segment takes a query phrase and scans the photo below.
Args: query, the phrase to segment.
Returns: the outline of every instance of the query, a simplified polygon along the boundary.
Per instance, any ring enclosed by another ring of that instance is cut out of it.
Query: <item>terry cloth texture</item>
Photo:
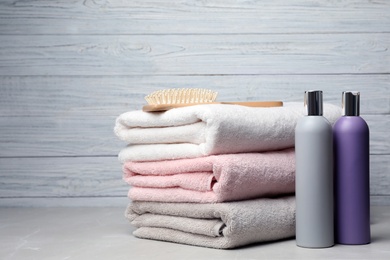
[[[209,155],[252,152],[258,152],[290,148],[294,146],[294,133],[297,120],[305,115],[302,103],[284,103],[284,107],[258,108],[235,105],[199,105],[174,109],[165,112],[153,113],[139,111],[132,111],[124,113],[117,118],[114,131],[120,139],[130,144],[119,153],[120,162],[131,161],[151,161],[201,157]],[[324,103],[324,116],[333,124],[341,115],[341,107]]]
[[[227,154],[188,159],[181,159],[169,161],[137,162],[126,162],[123,168],[125,181],[132,186],[128,194],[130,199],[134,201],[186,202],[207,203],[240,200],[294,193],[295,189],[295,154],[293,148],[286,150],[258,153]]]
[[[293,237],[295,234],[295,197],[283,197],[274,199],[266,198],[236,202],[219,203],[211,204],[181,203],[143,202],[132,202],[128,207],[125,214],[132,224],[137,227],[133,234],[137,237],[142,238],[173,242],[191,245],[224,249],[237,247],[253,243],[277,240]]]

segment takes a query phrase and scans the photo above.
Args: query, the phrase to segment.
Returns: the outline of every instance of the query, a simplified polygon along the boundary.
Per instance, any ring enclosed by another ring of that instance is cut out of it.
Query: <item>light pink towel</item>
[[[132,201],[183,202],[208,203],[241,200],[293,193],[295,189],[295,164],[294,149],[286,149],[286,150],[261,153],[228,154],[188,159],[165,161],[143,162],[125,162],[124,167],[124,180],[132,186],[128,195]]]

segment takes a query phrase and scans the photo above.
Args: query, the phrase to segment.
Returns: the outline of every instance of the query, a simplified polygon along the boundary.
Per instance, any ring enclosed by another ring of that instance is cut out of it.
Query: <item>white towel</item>
[[[125,214],[132,224],[138,228],[133,233],[136,237],[143,238],[174,242],[191,245],[225,249],[232,248],[259,242],[278,240],[293,237],[295,234],[295,197],[282,197],[271,199],[267,198],[235,202],[204,204],[144,202],[133,202],[129,205]]]
[[[259,152],[289,148],[294,146],[294,133],[296,124],[299,118],[305,115],[302,103],[284,103],[284,107],[257,108],[234,105],[200,105],[180,108],[158,113],[151,113],[140,111],[132,111],[124,113],[117,118],[114,131],[119,138],[130,144],[119,153],[119,161],[148,161],[198,157],[219,154],[250,152]],[[330,104],[324,104],[324,116],[333,124],[341,115],[341,108]]]

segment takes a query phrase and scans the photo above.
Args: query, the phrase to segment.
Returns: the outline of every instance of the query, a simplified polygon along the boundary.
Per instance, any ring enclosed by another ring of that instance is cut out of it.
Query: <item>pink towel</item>
[[[287,150],[259,153],[228,154],[188,159],[183,159],[167,161],[141,162],[125,162],[124,167],[124,180],[132,186],[128,194],[130,199],[134,201],[183,202],[209,203],[240,200],[294,193],[295,189],[295,158],[294,149],[285,149]]]

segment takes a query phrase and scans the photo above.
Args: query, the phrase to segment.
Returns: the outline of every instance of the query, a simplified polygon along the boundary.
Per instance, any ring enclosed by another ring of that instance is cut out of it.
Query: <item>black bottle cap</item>
[[[322,116],[323,114],[323,92],[319,90],[313,90],[309,91],[305,91],[304,97],[304,101],[305,111],[309,116]]]
[[[342,115],[347,116],[359,116],[360,114],[360,92],[354,91],[346,91],[342,92]]]

